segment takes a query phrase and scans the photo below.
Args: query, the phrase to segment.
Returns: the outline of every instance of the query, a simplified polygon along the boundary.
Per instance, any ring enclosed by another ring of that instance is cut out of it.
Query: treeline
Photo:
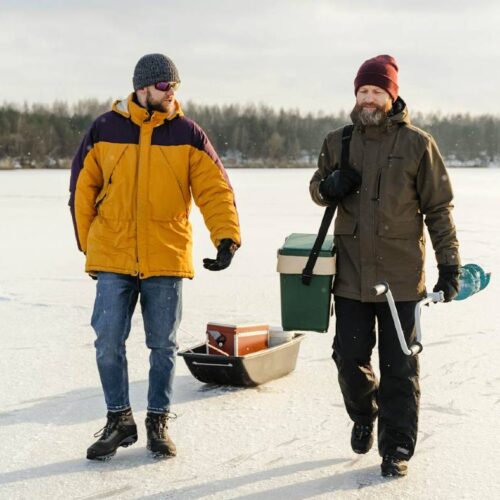
[[[348,113],[342,112],[332,115],[304,114],[291,110],[275,110],[269,107],[249,105],[206,106],[188,102],[184,107],[185,112],[205,129],[219,154],[227,166],[275,166],[314,165],[324,136],[331,130],[341,126],[349,121]],[[28,167],[35,168],[67,166],[85,132],[96,116],[110,109],[111,103],[88,99],[71,106],[59,101],[51,105],[26,105],[22,107],[5,104],[0,107],[0,167]],[[473,116],[466,114],[447,115],[431,114],[414,114],[412,123],[429,131],[435,138],[450,166],[466,165],[483,166],[500,163],[500,116],[487,115]]]

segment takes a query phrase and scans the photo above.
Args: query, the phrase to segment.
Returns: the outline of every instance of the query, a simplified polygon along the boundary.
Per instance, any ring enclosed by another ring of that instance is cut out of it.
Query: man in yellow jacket
[[[161,54],[147,54],[138,61],[133,76],[134,91],[127,100],[115,102],[111,111],[97,118],[85,136],[73,161],[70,185],[70,205],[78,247],[86,256],[86,271],[97,279],[97,293],[91,322],[96,334],[96,358],[107,407],[107,422],[99,438],[87,451],[87,459],[104,460],[114,455],[118,447],[131,445],[137,441],[137,430],[130,406],[125,342],[130,331],[132,317],[139,294],[150,357],[148,401],[146,424],[148,449],[156,456],[175,456],[176,449],[167,432],[175,364],[176,334],[181,318],[182,278],[192,278],[194,274],[192,259],[192,230],[189,221],[192,198],[200,209],[217,251],[217,259],[204,259],[204,267],[215,272],[228,267],[240,241],[239,221],[232,188],[222,164],[205,133],[196,123],[185,117],[175,96],[180,80],[178,70],[171,59]]]

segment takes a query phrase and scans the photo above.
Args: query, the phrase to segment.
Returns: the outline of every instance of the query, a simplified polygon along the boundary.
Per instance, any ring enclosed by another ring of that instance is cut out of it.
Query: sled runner
[[[268,347],[252,353],[239,356],[229,355],[221,350],[211,349],[207,355],[207,343],[200,344],[190,349],[180,351],[178,355],[183,357],[192,375],[201,382],[224,385],[250,387],[259,385],[286,375],[295,369],[300,344],[303,339],[304,334],[293,334],[291,339],[273,347]]]

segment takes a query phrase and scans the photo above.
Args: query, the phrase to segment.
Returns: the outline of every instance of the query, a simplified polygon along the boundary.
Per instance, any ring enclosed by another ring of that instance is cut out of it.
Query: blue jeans
[[[181,320],[182,308],[182,279],[175,277],[153,277],[145,279],[122,274],[99,272],[98,276],[96,298],[91,323],[97,337],[95,342],[97,363],[108,411],[118,411],[130,408],[128,374],[125,344],[130,332],[132,317],[139,295],[146,337],[146,344],[150,351],[150,359],[148,402],[148,411],[165,414],[170,408],[177,347],[176,332]]]

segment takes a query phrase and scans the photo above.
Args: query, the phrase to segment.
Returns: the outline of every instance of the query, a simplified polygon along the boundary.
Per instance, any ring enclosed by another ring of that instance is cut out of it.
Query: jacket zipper
[[[141,157],[142,128],[142,124],[139,132],[139,136],[138,149],[139,147],[138,156],[137,168],[136,199],[136,212],[135,216],[136,236],[135,240],[136,252],[136,274],[140,279],[140,269],[138,247],[138,220],[139,198],[139,184]]]

